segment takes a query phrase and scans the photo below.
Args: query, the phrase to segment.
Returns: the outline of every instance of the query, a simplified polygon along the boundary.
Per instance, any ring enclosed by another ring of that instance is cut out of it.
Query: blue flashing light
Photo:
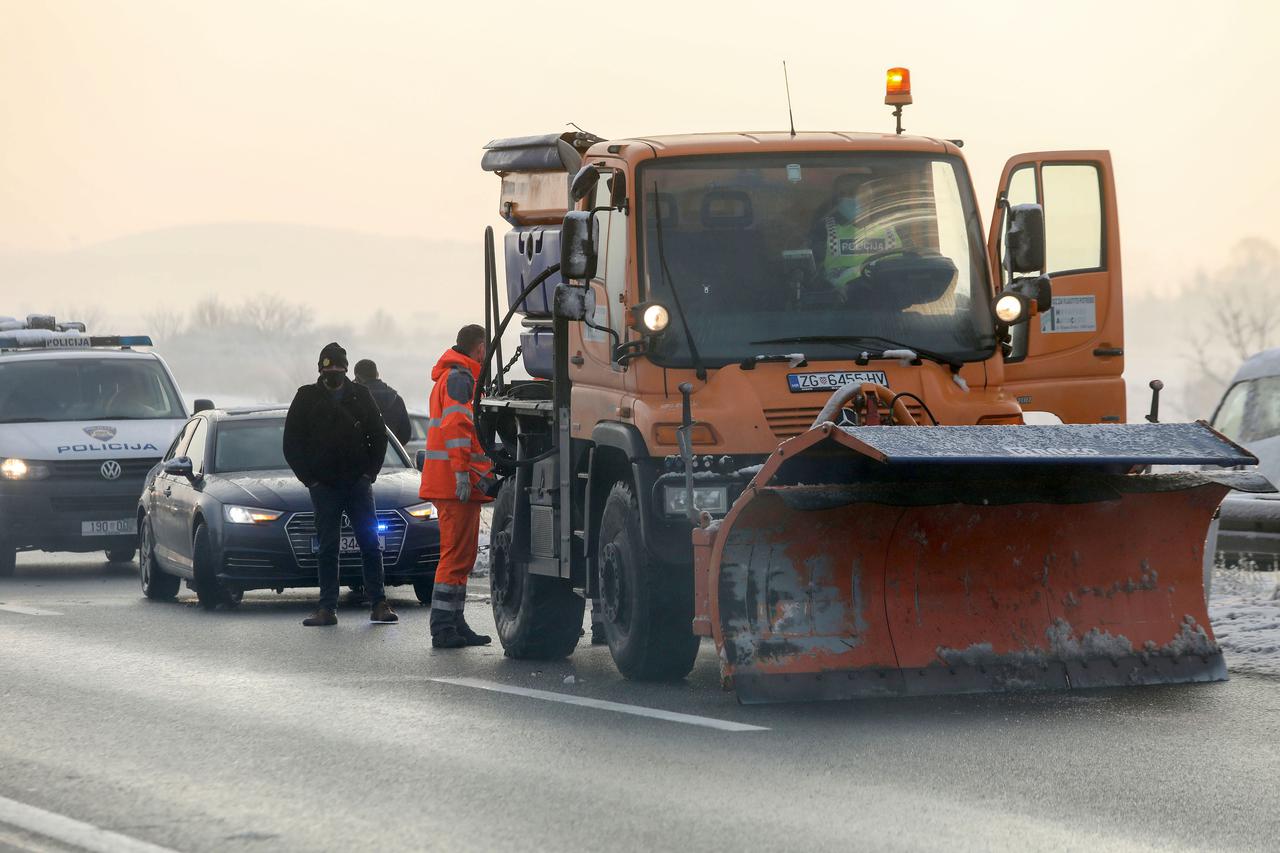
[[[384,522],[379,522],[377,525],[377,531],[380,533],[385,533],[388,528],[388,524]]]

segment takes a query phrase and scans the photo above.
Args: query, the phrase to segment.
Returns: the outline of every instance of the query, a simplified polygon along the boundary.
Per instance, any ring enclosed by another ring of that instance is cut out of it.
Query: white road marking
[[[64,843],[95,853],[176,853],[172,849],[159,846],[94,826],[90,824],[6,798],[0,796],[0,822]]]
[[[437,677],[429,679],[436,682],[557,702],[608,711],[734,732],[757,731],[769,731],[765,727],[609,701],[569,695],[548,691],[525,688],[465,677]]]
[[[10,612],[23,615],[38,616],[63,616],[61,612],[54,611],[14,604],[0,603],[0,611]]]

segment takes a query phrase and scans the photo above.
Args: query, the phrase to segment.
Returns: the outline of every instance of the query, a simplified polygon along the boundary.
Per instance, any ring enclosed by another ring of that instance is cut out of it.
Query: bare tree
[[[251,298],[242,304],[237,313],[239,320],[260,334],[274,336],[304,333],[311,327],[313,310],[306,304],[288,302],[273,294],[268,294]]]
[[[174,340],[182,334],[186,327],[186,319],[182,313],[169,307],[157,307],[151,311],[144,313],[142,318],[145,330],[156,342],[167,343]]]

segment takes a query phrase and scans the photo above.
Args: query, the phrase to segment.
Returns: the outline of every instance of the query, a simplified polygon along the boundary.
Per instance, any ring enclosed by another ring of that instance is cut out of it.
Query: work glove
[[[469,472],[455,472],[455,493],[457,500],[464,502],[468,501],[471,495],[472,489]]]

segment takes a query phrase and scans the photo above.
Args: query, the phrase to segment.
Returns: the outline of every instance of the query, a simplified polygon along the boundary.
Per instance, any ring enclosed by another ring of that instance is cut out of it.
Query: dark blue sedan
[[[183,578],[195,592],[201,605],[209,609],[236,606],[246,590],[318,586],[314,517],[308,491],[290,472],[283,457],[282,440],[286,411],[277,409],[205,410],[190,419],[145,481],[138,509],[138,561],[143,592],[149,599],[174,599]],[[412,584],[419,601],[429,603],[439,554],[439,534],[436,507],[418,497],[420,475],[399,443],[389,434],[385,465],[373,486],[387,585]],[[361,559],[354,533],[344,515],[340,547],[340,582],[356,589],[362,583]]]

